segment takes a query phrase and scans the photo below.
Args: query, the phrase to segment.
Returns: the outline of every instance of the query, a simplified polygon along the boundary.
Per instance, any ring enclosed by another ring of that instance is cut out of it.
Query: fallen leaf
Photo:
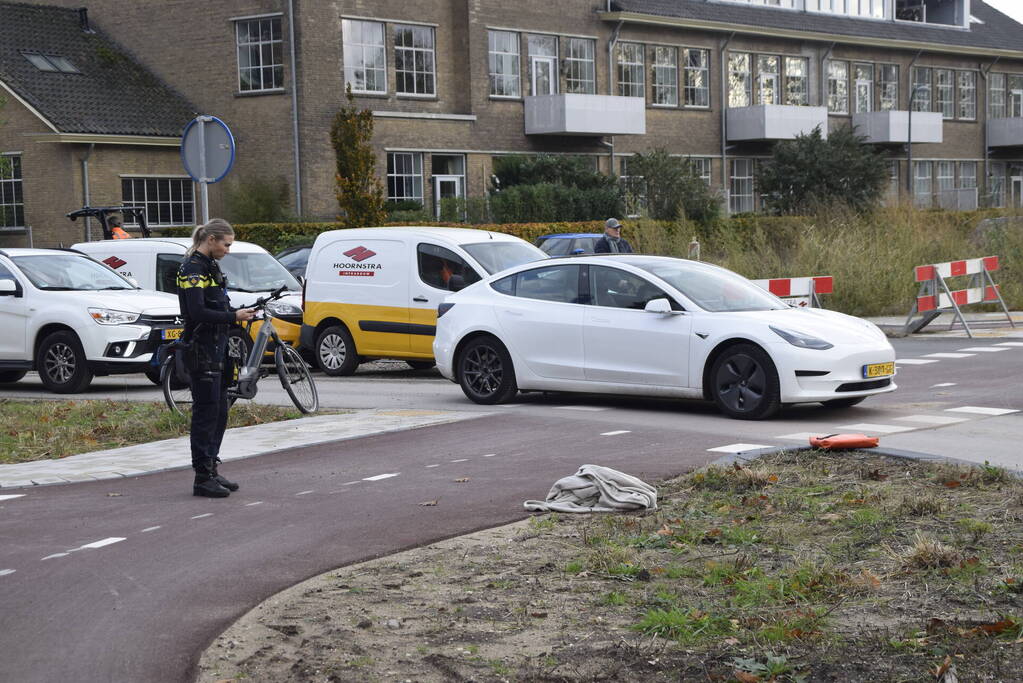
[[[989,635],[997,635],[1016,625],[1016,622],[1012,619],[1005,619],[997,622],[985,624],[981,624],[977,627],[985,633]]]
[[[463,478],[457,478],[453,481],[457,483],[462,483],[467,482],[470,480],[467,476]]]
[[[531,612],[531,616],[537,618],[545,618],[549,615],[548,614],[547,612]]]
[[[940,681],[950,669],[952,665],[952,660],[951,656],[946,655],[944,662],[935,668],[932,672],[936,679]]]
[[[437,500],[433,500],[431,501],[427,501],[419,503],[419,506],[437,506],[438,502]]]
[[[944,482],[944,486],[951,488],[957,488],[961,486],[961,481],[955,480],[949,480]]]
[[[754,674],[738,670],[734,670],[734,677],[742,683],[756,683],[761,680],[759,675]]]
[[[772,483],[775,483],[779,481],[778,475],[772,474],[768,476],[767,480]]]
[[[667,536],[674,536],[674,531],[666,524],[656,532],[658,535]]]

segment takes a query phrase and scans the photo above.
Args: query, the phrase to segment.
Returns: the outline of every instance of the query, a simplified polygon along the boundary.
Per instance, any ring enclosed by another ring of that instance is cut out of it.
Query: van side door
[[[461,256],[449,248],[426,241],[420,241],[416,246],[415,258],[411,265],[410,282],[410,349],[412,353],[432,357],[433,353],[432,346],[436,330],[436,318],[437,308],[447,295],[452,294],[451,281],[452,276],[459,276],[467,286],[482,279],[480,274]]]

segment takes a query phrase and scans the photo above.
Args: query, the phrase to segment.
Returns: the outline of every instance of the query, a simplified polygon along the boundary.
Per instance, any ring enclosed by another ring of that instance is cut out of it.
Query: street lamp
[[[915,203],[914,178],[914,170],[912,164],[912,118],[916,96],[921,90],[929,90],[931,86],[924,84],[913,86],[909,103],[907,141],[907,155],[908,159],[907,178],[907,191],[911,198]]]

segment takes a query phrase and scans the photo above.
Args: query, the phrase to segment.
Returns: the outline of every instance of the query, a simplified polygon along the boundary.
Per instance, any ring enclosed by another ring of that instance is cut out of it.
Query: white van
[[[228,291],[232,306],[243,307],[283,285],[291,293],[268,305],[275,317],[274,326],[281,338],[293,346],[297,345],[302,321],[301,285],[291,273],[263,248],[250,242],[234,241],[229,252],[219,263],[228,281]],[[192,244],[191,238],[136,238],[78,243],[72,247],[109,266],[123,276],[134,280],[142,288],[177,294],[176,280],[178,269],[185,254]],[[236,351],[246,354],[247,348]],[[258,328],[258,324],[253,326],[253,334]]]
[[[330,376],[351,375],[361,361],[373,358],[394,358],[404,360],[415,369],[434,366],[432,345],[436,327],[437,307],[449,293],[509,267],[549,257],[536,247],[512,235],[471,229],[424,227],[388,227],[328,231],[319,235],[313,245],[306,272],[305,311],[301,334],[301,347],[310,349],[319,367]]]

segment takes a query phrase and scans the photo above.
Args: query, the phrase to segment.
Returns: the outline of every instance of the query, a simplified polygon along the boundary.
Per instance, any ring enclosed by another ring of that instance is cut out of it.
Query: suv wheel
[[[43,384],[47,389],[56,393],[78,393],[84,390],[91,382],[93,375],[87,364],[84,350],[78,338],[73,332],[62,330],[50,334],[41,343],[36,363],[38,372]]]
[[[330,376],[344,376],[353,375],[359,364],[359,359],[354,342],[348,330],[338,325],[329,327],[323,330],[318,337],[315,346],[315,357],[317,365],[324,373]]]

